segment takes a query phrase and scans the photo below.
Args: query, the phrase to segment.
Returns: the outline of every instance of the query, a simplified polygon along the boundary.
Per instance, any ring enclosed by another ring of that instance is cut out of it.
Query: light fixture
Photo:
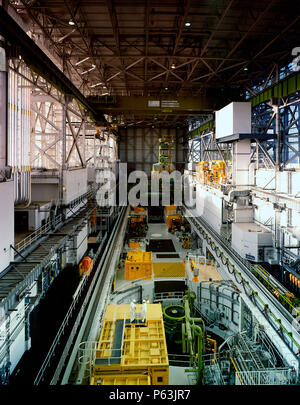
[[[168,90],[168,87],[165,87],[165,90]]]
[[[107,85],[106,87],[104,84],[103,89],[107,89]]]
[[[71,18],[68,23],[68,24],[72,26],[76,24],[75,23]]]
[[[91,67],[96,68],[96,65],[94,64],[91,65],[93,66]]]
[[[186,23],[185,21],[185,26],[188,27],[192,26],[191,25],[191,24],[188,20]]]
[[[174,69],[176,68],[175,64],[173,63],[172,62],[171,68]]]
[[[248,67],[244,67],[244,71],[247,71],[248,69]]]
[[[104,83],[100,82],[98,83],[97,83],[93,85],[89,86],[92,88],[93,88],[102,84]]]
[[[58,42],[61,42],[68,37],[77,30],[75,29],[77,28],[74,29],[62,37],[58,39]]]
[[[95,69],[95,67],[93,67],[85,71],[80,73],[82,75],[86,73],[90,72],[90,71]]]
[[[77,66],[90,58],[91,57],[87,57],[79,61],[74,65]]]

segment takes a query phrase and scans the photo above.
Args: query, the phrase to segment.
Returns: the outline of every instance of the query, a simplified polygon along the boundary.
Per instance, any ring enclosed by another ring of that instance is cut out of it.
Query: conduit
[[[13,70],[11,64],[8,75],[8,161],[8,165],[12,167],[12,171],[14,182],[14,198],[15,204],[25,204],[25,208],[29,206],[31,202],[31,171],[29,159],[30,157],[30,95],[31,89],[28,85],[26,78],[29,78],[29,68],[21,61],[18,70],[20,75]]]

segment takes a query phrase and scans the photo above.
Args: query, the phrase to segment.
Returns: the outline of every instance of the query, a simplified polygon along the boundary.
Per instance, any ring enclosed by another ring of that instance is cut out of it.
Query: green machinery
[[[200,318],[193,317],[192,310],[194,307],[195,294],[187,290],[183,298],[184,305],[170,305],[165,307],[163,311],[165,330],[167,337],[167,342],[174,347],[173,345],[181,345],[182,353],[188,353],[190,356],[190,364],[197,364],[197,383],[202,385],[204,372],[204,367],[203,356],[205,348],[205,326],[203,320]],[[187,371],[191,371],[195,372],[195,369]]]
[[[153,171],[157,171],[159,172],[164,171],[168,171],[169,173],[173,171],[172,157],[173,141],[173,136],[171,135],[164,135],[163,137],[159,139],[158,158],[159,158],[158,163],[153,164]]]
[[[182,324],[185,319],[185,311],[183,306],[179,305],[171,305],[164,308],[163,311],[165,331],[168,337],[167,341],[173,344],[181,346],[182,342]]]
[[[182,324],[182,349],[183,353],[189,353],[191,362],[192,364],[197,357],[197,384],[203,384],[204,368],[204,363],[203,358],[205,347],[205,326],[204,322],[201,318],[197,318],[192,316],[192,310],[194,307],[195,294],[191,291],[187,291],[183,298],[184,302],[185,318],[184,322]],[[188,370],[191,371],[196,371],[194,370]]]

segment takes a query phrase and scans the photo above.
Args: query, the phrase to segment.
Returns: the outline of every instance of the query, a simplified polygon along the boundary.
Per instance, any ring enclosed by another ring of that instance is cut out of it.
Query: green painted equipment
[[[185,311],[183,306],[179,305],[169,305],[163,309],[163,313],[165,330],[168,336],[168,340],[170,340],[177,344],[181,344],[182,340],[182,336],[181,331],[182,327],[181,325],[185,318]]]
[[[198,363],[197,372],[197,383],[202,385],[204,373],[204,369],[203,356],[205,348],[205,326],[204,321],[200,318],[196,318],[191,316],[191,311],[194,306],[195,294],[188,290],[183,298],[184,302],[185,318],[185,322],[182,323],[182,345],[183,353],[189,353],[191,358],[192,363],[196,357]],[[202,328],[198,325],[201,324]]]

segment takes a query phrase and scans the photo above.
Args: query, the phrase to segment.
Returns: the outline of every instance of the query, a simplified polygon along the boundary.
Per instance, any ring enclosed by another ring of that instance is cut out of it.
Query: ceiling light
[[[90,72],[90,71],[95,69],[95,67],[93,67],[85,71],[80,73],[82,75],[86,73]]]
[[[91,67],[96,68],[96,65],[94,64],[91,65],[93,66]]]
[[[248,67],[244,67],[244,71],[247,71],[248,69]]]
[[[190,27],[191,25],[191,24],[188,20],[185,24],[186,27]]]
[[[87,57],[79,61],[74,65],[77,66],[90,58],[91,57]]]
[[[100,82],[98,83],[97,83],[89,87],[93,88],[102,84],[104,83]]]
[[[58,42],[61,42],[69,36],[76,31],[76,28],[74,29],[70,32],[62,37],[58,39]]]
[[[68,24],[72,26],[76,24],[75,23],[71,18],[68,23]]]
[[[103,89],[107,89],[107,85],[106,87],[104,84]]]
[[[165,90],[168,90],[168,87],[165,87]]]
[[[174,69],[176,68],[175,64],[173,63],[172,62],[171,68]]]

